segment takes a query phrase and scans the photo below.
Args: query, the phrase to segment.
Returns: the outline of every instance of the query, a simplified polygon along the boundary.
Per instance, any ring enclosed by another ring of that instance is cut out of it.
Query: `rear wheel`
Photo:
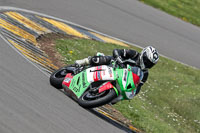
[[[87,90],[78,100],[79,105],[85,108],[92,108],[96,107],[101,106],[110,102],[117,96],[116,93],[113,88],[108,90],[107,90],[100,93],[95,93],[90,90]]]
[[[73,73],[73,67],[63,67],[59,69],[52,73],[50,77],[50,84],[56,88],[58,89],[62,89],[62,83],[64,79],[68,72],[69,73]]]

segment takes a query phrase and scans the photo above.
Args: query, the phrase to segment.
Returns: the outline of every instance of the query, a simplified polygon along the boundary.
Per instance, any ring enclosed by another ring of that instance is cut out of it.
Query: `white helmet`
[[[159,59],[159,55],[157,51],[154,47],[150,46],[148,46],[142,50],[140,57],[140,63],[141,69],[148,69],[152,67],[157,63]]]

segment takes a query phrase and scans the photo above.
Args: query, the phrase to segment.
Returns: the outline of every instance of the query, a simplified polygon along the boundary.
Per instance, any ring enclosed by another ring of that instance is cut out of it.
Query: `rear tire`
[[[63,67],[59,69],[52,73],[50,77],[50,84],[56,88],[58,89],[62,89],[62,83],[64,79],[68,72],[69,73],[73,73],[73,71],[71,71],[67,68],[69,67]]]
[[[101,93],[106,93],[102,95],[104,96],[101,96],[95,99],[90,99],[86,96],[91,94],[88,93],[90,93],[88,89],[78,100],[78,104],[83,107],[86,108],[92,108],[104,105],[110,102],[117,96],[115,91],[112,87],[112,89],[107,90]]]

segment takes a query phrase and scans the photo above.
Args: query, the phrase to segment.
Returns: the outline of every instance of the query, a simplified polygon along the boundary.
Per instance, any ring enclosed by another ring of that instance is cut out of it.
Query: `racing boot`
[[[92,57],[87,57],[89,58],[85,58],[81,60],[77,60],[76,59],[75,64],[79,66],[88,65],[90,64],[90,58]]]
[[[104,53],[97,52],[96,56],[105,56]]]

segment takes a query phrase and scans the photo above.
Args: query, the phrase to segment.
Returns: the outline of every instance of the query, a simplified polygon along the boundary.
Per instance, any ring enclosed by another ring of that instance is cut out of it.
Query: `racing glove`
[[[122,64],[123,62],[121,56],[118,56],[116,59],[119,64]]]
[[[126,67],[125,66],[123,63],[121,56],[119,56],[115,59],[117,60],[117,64],[122,68]]]

